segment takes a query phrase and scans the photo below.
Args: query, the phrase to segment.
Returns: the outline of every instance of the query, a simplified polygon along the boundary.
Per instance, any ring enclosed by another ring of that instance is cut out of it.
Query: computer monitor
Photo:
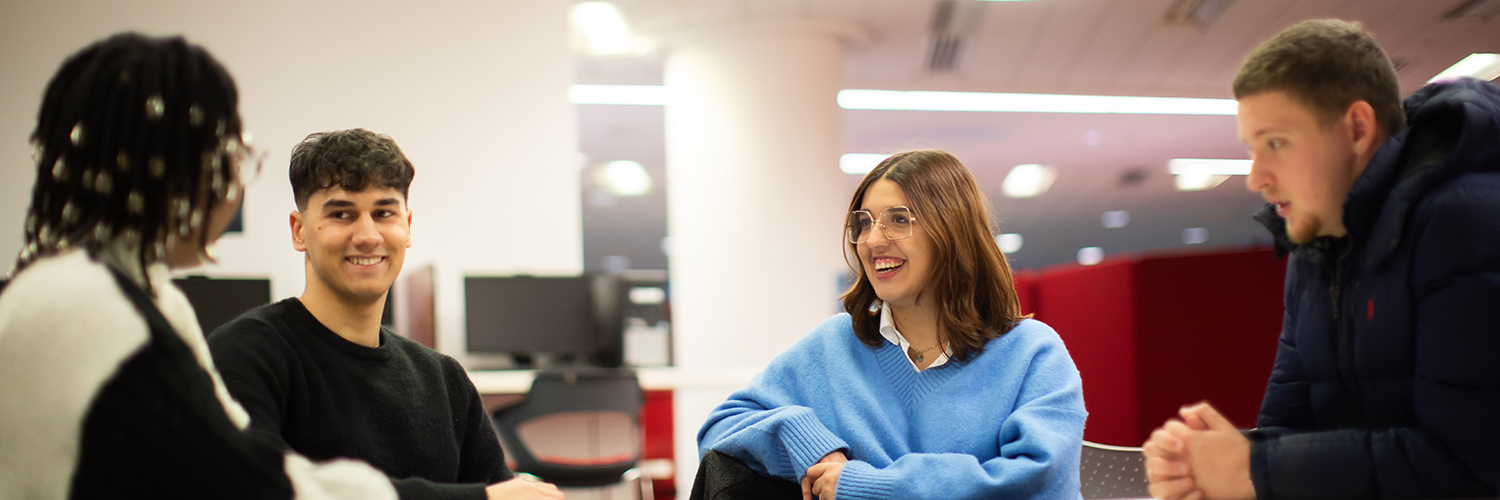
[[[540,277],[530,276],[492,277],[465,276],[465,292],[468,363],[475,368],[546,368],[552,366],[618,366],[620,362],[620,342],[618,282],[607,276]]]
[[[204,334],[208,334],[247,311],[271,302],[271,285],[269,279],[212,279],[201,276],[173,279],[174,284],[184,293],[193,307]]]

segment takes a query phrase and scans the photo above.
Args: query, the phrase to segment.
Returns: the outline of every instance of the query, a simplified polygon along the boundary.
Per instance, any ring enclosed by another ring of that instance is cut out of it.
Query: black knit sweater
[[[446,498],[484,498],[484,485],[512,478],[496,436],[476,390],[463,368],[453,359],[382,328],[379,348],[364,347],[342,338],[317,321],[298,299],[291,298],[250,311],[213,332],[207,341],[228,389],[250,414],[252,428],[278,437],[293,449],[313,459],[348,457],[364,460],[389,475],[403,499]]]

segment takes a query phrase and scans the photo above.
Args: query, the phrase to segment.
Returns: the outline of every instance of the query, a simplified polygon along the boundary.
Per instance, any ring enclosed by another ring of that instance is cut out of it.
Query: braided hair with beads
[[[199,253],[212,257],[207,217],[220,203],[237,203],[241,192],[234,179],[237,155],[245,154],[237,105],[237,90],[228,72],[205,50],[178,37],[157,38],[123,32],[97,42],[69,57],[47,85],[32,142],[37,175],[25,224],[25,242],[12,274],[40,258],[81,247],[96,259],[105,251],[118,252],[119,265],[139,265],[141,276],[147,266],[166,259],[167,249],[194,234]]]

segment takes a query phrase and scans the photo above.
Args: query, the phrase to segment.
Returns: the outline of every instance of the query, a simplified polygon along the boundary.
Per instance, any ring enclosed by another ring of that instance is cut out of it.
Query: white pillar
[[[664,80],[673,97],[665,116],[673,328],[676,365],[686,371],[762,367],[837,309],[838,277],[846,270],[841,251],[842,225],[850,191],[837,166],[843,145],[841,116],[835,99],[841,84],[843,41],[856,33],[846,26],[795,21],[703,29],[673,45],[666,59]],[[678,498],[686,498],[697,466],[696,433],[710,411],[735,388],[677,390],[674,407]]]

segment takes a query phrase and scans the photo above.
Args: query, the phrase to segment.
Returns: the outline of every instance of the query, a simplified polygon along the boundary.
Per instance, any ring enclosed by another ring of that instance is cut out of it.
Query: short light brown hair
[[[864,196],[876,181],[886,178],[900,187],[917,221],[933,241],[935,258],[929,282],[937,309],[941,341],[947,343],[954,359],[963,361],[982,351],[986,342],[1008,332],[1023,318],[1014,286],[1011,268],[995,242],[989,219],[987,202],[967,169],[951,153],[935,150],[899,152],[883,161],[865,177],[856,190],[849,207],[850,213],[861,208]],[[853,268],[857,279],[841,297],[845,311],[852,315],[855,334],[867,345],[875,346],[884,340],[879,333],[879,317],[868,310],[878,298],[861,264]],[[857,253],[856,245],[847,243],[846,252]]]
[[[1372,106],[1378,124],[1386,134],[1393,134],[1405,127],[1406,116],[1401,102],[1401,93],[1394,67],[1387,55],[1360,23],[1330,19],[1301,21],[1259,45],[1247,58],[1234,80],[1232,87],[1235,100],[1268,91],[1284,91],[1290,98],[1308,107],[1325,127],[1339,119],[1355,101],[1365,101]]]

